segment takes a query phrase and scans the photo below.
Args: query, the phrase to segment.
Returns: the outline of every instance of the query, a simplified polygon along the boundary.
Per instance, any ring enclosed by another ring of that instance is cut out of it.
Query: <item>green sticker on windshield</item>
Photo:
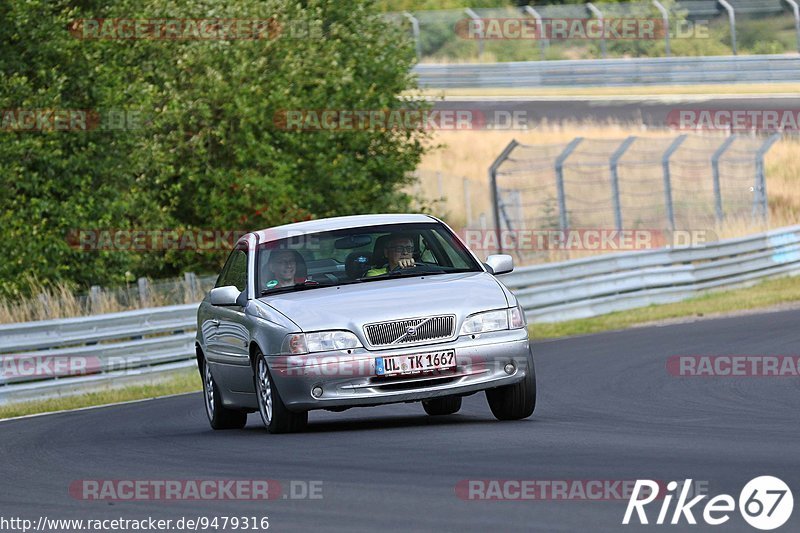
[[[269,289],[273,288],[279,284],[278,280],[271,280],[266,284],[266,288]]]

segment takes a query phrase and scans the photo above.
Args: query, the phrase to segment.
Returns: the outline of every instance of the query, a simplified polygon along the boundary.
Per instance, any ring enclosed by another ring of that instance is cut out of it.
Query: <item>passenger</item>
[[[386,274],[398,268],[403,269],[412,268],[416,266],[413,254],[415,250],[413,240],[411,237],[404,235],[397,235],[389,239],[386,243],[383,253],[388,262],[384,267],[371,269],[366,272],[365,277],[371,277]]]

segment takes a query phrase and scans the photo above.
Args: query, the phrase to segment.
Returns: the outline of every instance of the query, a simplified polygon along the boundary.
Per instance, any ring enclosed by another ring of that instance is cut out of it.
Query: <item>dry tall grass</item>
[[[198,300],[196,286],[193,298],[192,287],[185,279],[159,284],[153,284],[144,298],[140,297],[136,285],[112,289],[101,289],[92,295],[83,294],[71,283],[42,284],[35,276],[27,276],[21,294],[34,295],[0,299],[0,323],[25,322],[92,315],[117,312],[144,308],[193,303]],[[161,285],[169,286],[164,289]]]

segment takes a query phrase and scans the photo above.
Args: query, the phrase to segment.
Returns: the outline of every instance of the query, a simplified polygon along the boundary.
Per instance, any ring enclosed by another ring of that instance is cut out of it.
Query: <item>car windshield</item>
[[[480,266],[460,241],[440,223],[417,223],[362,227],[292,236],[263,243],[258,246],[256,279],[258,290],[263,296],[314,288],[385,280],[399,277],[482,271]]]

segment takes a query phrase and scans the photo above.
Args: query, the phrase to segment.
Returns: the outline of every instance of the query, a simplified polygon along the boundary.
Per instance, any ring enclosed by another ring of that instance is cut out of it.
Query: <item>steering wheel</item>
[[[429,265],[421,262],[417,262],[413,267],[402,268],[398,265],[388,273],[395,273],[412,271],[413,272],[430,272],[435,270]]]

